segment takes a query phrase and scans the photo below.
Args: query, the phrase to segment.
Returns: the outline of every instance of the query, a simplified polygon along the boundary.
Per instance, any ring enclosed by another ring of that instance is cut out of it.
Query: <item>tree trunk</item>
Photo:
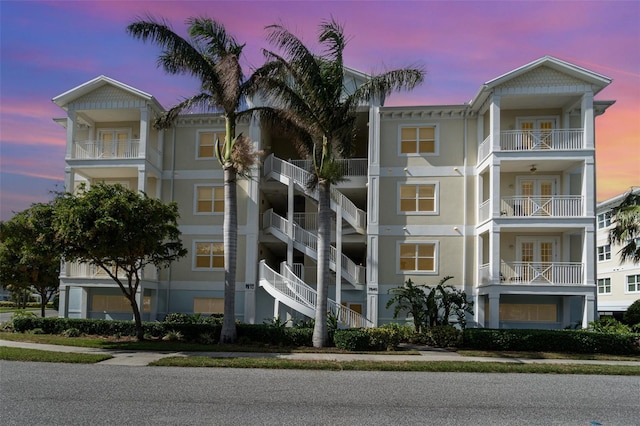
[[[236,341],[237,335],[235,320],[235,284],[237,248],[237,216],[236,171],[229,161],[224,164],[224,231],[224,262],[225,272],[224,295],[224,316],[219,343],[232,343]]]
[[[317,272],[317,304],[315,314],[315,319],[314,330],[312,339],[314,347],[319,348],[326,346],[328,339],[327,316],[328,283],[329,279],[329,274],[330,232],[331,209],[330,204],[330,183],[326,180],[320,179],[318,186],[319,201],[318,206],[318,242],[317,247],[318,251]]]
[[[136,331],[136,337],[138,341],[144,341],[144,330],[142,324],[141,316],[140,312],[139,307],[136,300],[136,293],[132,292],[129,299],[132,309],[134,316]]]

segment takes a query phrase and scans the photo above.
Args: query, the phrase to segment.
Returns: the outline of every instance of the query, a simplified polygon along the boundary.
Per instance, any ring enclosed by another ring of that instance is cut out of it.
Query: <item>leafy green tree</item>
[[[238,174],[246,175],[258,159],[249,139],[236,134],[236,125],[239,118],[244,115],[252,114],[253,110],[246,108],[246,97],[253,80],[244,78],[239,60],[244,46],[228,33],[222,24],[209,18],[191,18],[187,20],[189,39],[185,39],[173,31],[167,22],[150,19],[132,22],[127,28],[129,34],[145,42],[150,41],[164,49],[158,59],[158,65],[171,74],[187,74],[201,80],[201,92],[174,106],[154,124],[160,128],[169,128],[180,113],[198,107],[206,111],[222,111],[226,125],[225,139],[222,144],[216,140],[216,155],[224,172],[224,229],[223,233],[225,278],[224,289],[224,318],[219,343],[235,342],[237,335],[235,320],[235,300],[237,249],[237,192],[236,183]]]
[[[634,263],[640,263],[640,191],[634,189],[628,193],[619,206],[615,207],[612,212],[614,228],[610,229],[609,238],[611,244],[623,245],[620,251],[620,262],[630,261]]]
[[[36,203],[28,209],[16,214],[8,221],[0,223],[0,282],[13,293],[25,296],[32,291],[36,292],[40,297],[41,314],[44,318],[46,305],[59,288],[60,253],[55,243],[55,234],[53,226],[53,209],[52,204]],[[26,305],[27,297],[22,297],[24,308]]]
[[[640,299],[638,299],[629,306],[623,315],[623,322],[629,326],[633,326],[640,325]]]
[[[318,247],[317,290],[318,300],[315,312],[315,324],[312,343],[316,347],[323,347],[328,339],[327,317],[327,303],[329,275],[330,226],[331,213],[330,204],[330,186],[344,179],[344,170],[336,160],[340,158],[350,158],[354,153],[357,108],[364,103],[382,99],[393,91],[410,90],[423,81],[424,71],[417,68],[395,70],[372,76],[353,92],[345,92],[343,84],[347,70],[343,62],[343,53],[347,43],[342,26],[334,20],[322,22],[319,27],[318,41],[322,49],[322,54],[312,53],[301,40],[281,25],[268,25],[268,41],[283,54],[265,50],[267,63],[253,74],[266,99],[276,99],[277,111],[263,111],[260,118],[276,124],[288,133],[298,150],[301,157],[312,159],[312,181],[308,183],[311,188],[318,187]]]
[[[415,285],[411,279],[408,279],[402,287],[393,288],[388,290],[388,294],[393,294],[393,297],[387,302],[386,307],[388,310],[394,304],[394,319],[403,312],[410,312],[412,315],[415,329],[417,333],[421,333],[427,322],[427,313],[426,309],[427,303],[427,294],[424,290],[425,286]]]
[[[186,255],[187,251],[183,248],[177,223],[179,215],[177,203],[165,204],[158,199],[148,197],[144,192],[137,193],[119,184],[112,185],[97,183],[87,190],[84,186],[76,194],[66,193],[58,196],[54,204],[54,226],[56,230],[56,239],[61,249],[61,254],[66,261],[87,263],[103,270],[113,279],[130,303],[135,321],[138,340],[143,340],[143,331],[140,310],[136,298],[141,280],[141,273],[148,264],[160,268],[166,268],[174,261]]]

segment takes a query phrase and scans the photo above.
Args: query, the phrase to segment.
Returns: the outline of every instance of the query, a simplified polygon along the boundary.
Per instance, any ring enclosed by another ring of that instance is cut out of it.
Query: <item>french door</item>
[[[553,131],[556,127],[556,118],[521,118],[517,120],[519,129],[522,131],[522,139],[523,149],[533,150],[550,149],[553,147]]]
[[[549,216],[553,215],[553,196],[556,195],[556,183],[557,179],[554,177],[544,176],[534,177],[518,177],[518,192],[519,202],[515,207],[515,216]]]
[[[102,129],[98,131],[98,154],[99,158],[125,158],[129,157],[128,153],[130,153],[131,149],[130,145],[131,141],[130,134],[130,130],[126,129]]]
[[[553,282],[553,263],[558,261],[559,253],[559,237],[517,237],[517,257],[518,261],[515,268],[520,281],[529,282]]]

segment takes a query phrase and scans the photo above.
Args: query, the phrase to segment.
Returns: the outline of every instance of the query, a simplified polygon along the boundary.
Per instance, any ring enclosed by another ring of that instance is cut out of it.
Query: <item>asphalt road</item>
[[[0,323],[8,321],[12,318],[13,314],[12,312],[2,312],[4,313],[0,313]],[[58,311],[52,310],[45,310],[45,316],[50,317],[57,317],[58,315]],[[39,308],[34,310],[29,310],[35,314],[35,315],[40,316],[40,312]]]
[[[9,362],[0,360],[0,425],[376,425],[593,425],[640,425],[640,407],[638,403],[639,377],[606,376],[384,372],[337,372],[277,370],[106,366]]]

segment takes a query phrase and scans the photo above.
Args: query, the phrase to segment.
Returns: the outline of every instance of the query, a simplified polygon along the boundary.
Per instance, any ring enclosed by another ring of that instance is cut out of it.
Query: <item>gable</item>
[[[72,109],[90,109],[113,108],[137,108],[145,105],[146,100],[130,92],[109,84],[105,84],[92,91],[74,100],[69,106]]]
[[[505,82],[497,87],[503,88],[532,87],[537,87],[584,86],[588,84],[587,82],[547,66],[540,66]]]

